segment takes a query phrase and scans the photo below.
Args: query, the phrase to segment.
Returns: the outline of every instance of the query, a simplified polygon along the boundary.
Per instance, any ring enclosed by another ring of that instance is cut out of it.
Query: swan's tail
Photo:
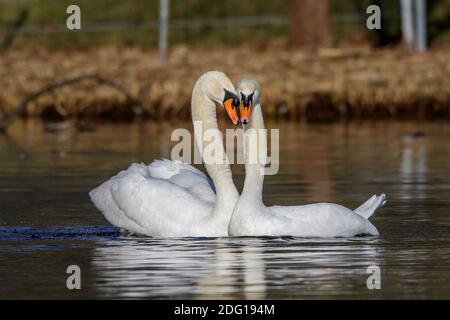
[[[377,209],[381,207],[387,202],[385,194],[384,193],[379,196],[375,195],[374,195],[360,206],[356,209],[355,208],[354,212],[363,217],[367,219],[368,219],[374,214]]]

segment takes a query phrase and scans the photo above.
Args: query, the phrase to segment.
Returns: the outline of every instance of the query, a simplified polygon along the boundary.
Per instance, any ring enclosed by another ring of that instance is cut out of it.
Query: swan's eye
[[[247,99],[245,95],[242,93],[241,94],[241,99],[242,105],[245,109],[246,106],[246,103]]]
[[[229,91],[226,89],[224,89],[224,94],[225,92],[223,102],[224,102],[230,99],[233,99],[233,105],[235,99],[239,100],[237,96],[233,93]]]
[[[225,95],[224,99],[223,104],[228,114],[234,125],[237,125],[239,122],[239,117],[236,108],[239,104],[240,102],[238,97],[233,93],[225,89]]]
[[[233,100],[233,108],[235,108],[239,106],[240,102],[239,98],[237,97],[236,96]]]
[[[254,92],[250,94],[251,95],[245,96],[245,95],[241,93],[242,101],[242,105],[243,103],[244,108],[249,108],[251,103],[252,103],[253,99]]]
[[[251,116],[252,109],[252,105],[253,93],[247,96],[241,93],[242,100],[241,101],[242,107],[241,105],[240,114],[240,119],[243,124],[246,125],[249,123]]]

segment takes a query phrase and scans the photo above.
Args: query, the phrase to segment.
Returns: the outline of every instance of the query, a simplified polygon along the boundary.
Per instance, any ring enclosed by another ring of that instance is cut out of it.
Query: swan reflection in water
[[[262,238],[250,238],[182,239],[123,238],[116,240],[99,241],[93,253],[91,263],[96,275],[95,287],[100,297],[111,298],[233,299],[296,298],[305,298],[317,296],[328,297],[348,296],[359,297],[370,294],[366,286],[367,274],[367,267],[371,265],[383,266],[383,249],[379,239],[369,238],[334,239]]]
[[[414,199],[421,200],[425,199],[427,195],[427,148],[426,141],[420,140],[416,141],[409,139],[404,139],[404,143],[401,150],[400,173],[400,181],[402,181],[400,192],[401,199],[408,200]]]

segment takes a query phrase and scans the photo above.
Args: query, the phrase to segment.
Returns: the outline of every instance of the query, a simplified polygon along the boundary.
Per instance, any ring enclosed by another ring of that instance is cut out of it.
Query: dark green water
[[[280,174],[266,178],[264,193],[266,204],[298,204],[322,201],[336,202],[354,208],[375,193],[386,192],[388,203],[371,219],[382,235],[378,238],[327,239],[274,238],[162,239],[129,237],[122,235],[110,225],[89,201],[88,191],[133,162],[150,162],[154,159],[170,156],[170,133],[176,126],[152,123],[96,125],[93,132],[76,132],[71,130],[55,133],[45,132],[43,123],[30,121],[15,123],[8,138],[0,136],[0,298],[303,298],[450,298],[450,133],[450,126],[446,123],[436,124],[392,123],[362,123],[323,125],[272,123],[270,127],[281,128]],[[81,267],[81,290],[68,290],[66,286],[66,267],[74,264]],[[381,271],[381,290],[368,290],[366,283],[368,266],[379,266]],[[238,187],[242,186],[242,168],[236,166],[234,170]],[[191,128],[189,123],[180,126]]]

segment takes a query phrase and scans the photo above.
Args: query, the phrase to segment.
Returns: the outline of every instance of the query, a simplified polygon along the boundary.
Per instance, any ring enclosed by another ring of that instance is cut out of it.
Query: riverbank
[[[450,88],[446,80],[450,78],[449,49],[435,49],[425,54],[412,54],[399,49],[377,50],[368,48],[360,49],[328,49],[315,53],[290,50],[282,44],[272,44],[268,46],[217,47],[203,47],[191,48],[180,46],[173,48],[169,60],[163,63],[159,60],[157,51],[122,47],[105,47],[67,51],[51,51],[41,48],[13,50],[2,53],[0,57],[0,112],[4,114],[11,111],[25,99],[46,85],[87,74],[93,74],[113,82],[117,87],[89,79],[50,91],[30,102],[24,115],[30,117],[69,119],[74,118],[105,118],[125,120],[138,116],[157,119],[188,118],[191,90],[196,78],[205,71],[215,69],[224,71],[236,82],[241,76],[253,76],[262,83],[264,109],[268,118],[304,119],[310,121],[329,121],[356,118],[386,118],[409,119],[450,118]]]

